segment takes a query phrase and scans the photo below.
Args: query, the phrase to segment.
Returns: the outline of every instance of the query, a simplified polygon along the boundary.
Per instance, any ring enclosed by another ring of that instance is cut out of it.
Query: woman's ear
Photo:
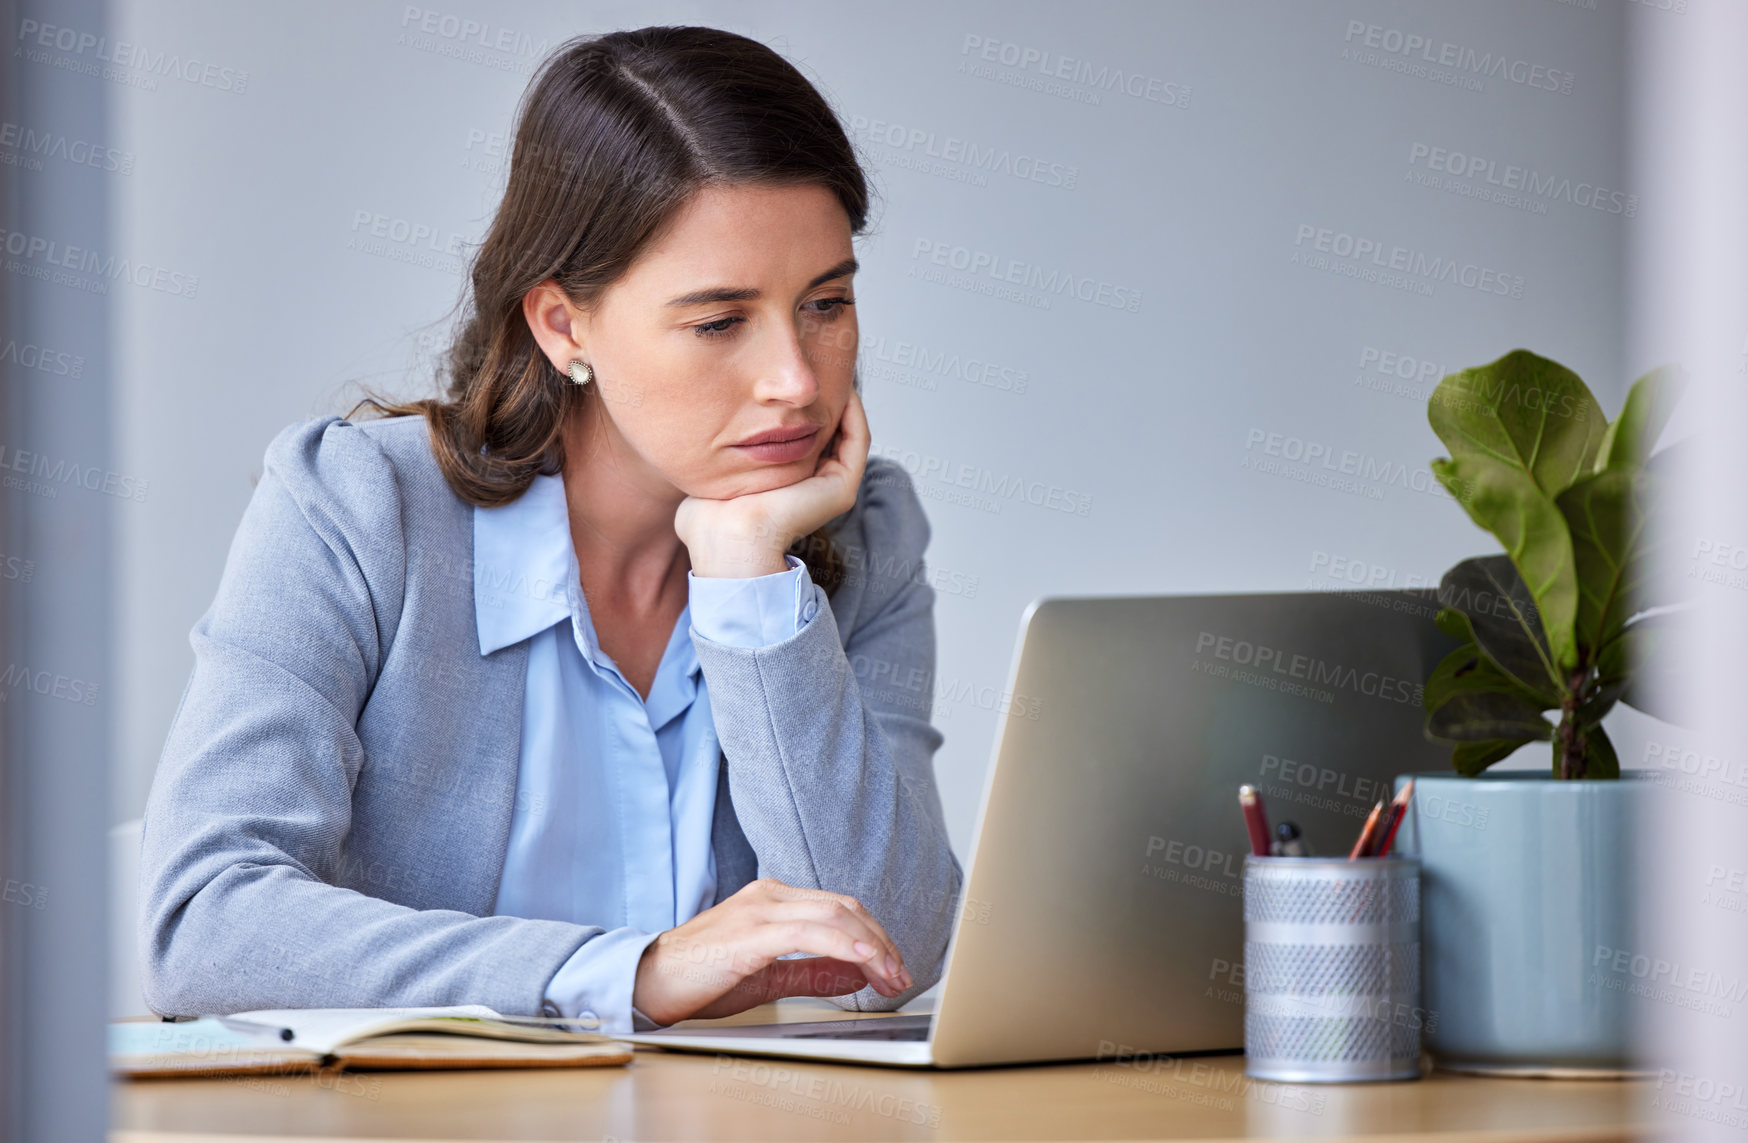
[[[577,339],[580,333],[578,315],[555,280],[548,278],[525,293],[522,300],[523,313],[532,335],[541,349],[559,372],[565,372],[571,359],[588,359]]]

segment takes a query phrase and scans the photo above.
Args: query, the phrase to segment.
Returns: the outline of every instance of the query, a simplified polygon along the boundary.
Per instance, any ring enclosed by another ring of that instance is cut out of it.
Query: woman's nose
[[[755,396],[762,400],[786,400],[799,405],[811,403],[818,393],[819,387],[814,365],[798,337],[787,335],[775,339],[760,364]]]

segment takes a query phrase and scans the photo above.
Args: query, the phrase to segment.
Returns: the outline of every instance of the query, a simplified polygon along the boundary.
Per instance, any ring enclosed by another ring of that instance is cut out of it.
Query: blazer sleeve
[[[347,422],[326,418],[292,426],[275,437],[228,555],[215,600],[190,633],[196,660],[153,781],[142,826],[140,933],[145,999],[159,1014],[196,1015],[269,1008],[484,1004],[507,1014],[540,1014],[546,983],[573,952],[602,929],[553,921],[411,908],[323,881],[318,871],[337,868],[350,825],[352,788],[365,758],[355,726],[396,632],[407,577],[402,503],[391,462],[367,432]]]
[[[855,576],[866,577],[860,618],[845,645],[825,591],[811,584],[818,612],[788,639],[760,647],[732,647],[692,632],[725,755],[734,812],[758,860],[759,876],[856,897],[896,941],[914,980],[912,988],[890,999],[867,987],[832,1002],[851,1010],[891,1010],[939,980],[964,875],[948,841],[931,759],[945,738],[930,722],[935,663],[934,595],[922,563],[931,530],[908,476],[899,465],[874,461],[865,475],[861,550],[844,552]]]

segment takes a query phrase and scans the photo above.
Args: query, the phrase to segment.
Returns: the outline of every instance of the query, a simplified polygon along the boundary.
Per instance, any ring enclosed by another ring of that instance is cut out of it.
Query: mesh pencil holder
[[[1419,864],[1415,858],[1398,856],[1365,859],[1246,856],[1242,895],[1245,921],[1245,1073],[1256,1078],[1286,1082],[1345,1082],[1417,1078],[1420,1073],[1420,1038],[1425,1015],[1419,1007]]]

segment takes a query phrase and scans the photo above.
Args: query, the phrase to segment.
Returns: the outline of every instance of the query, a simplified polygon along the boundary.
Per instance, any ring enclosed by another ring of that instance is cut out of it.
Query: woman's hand
[[[813,474],[793,484],[723,500],[687,497],[676,510],[675,530],[688,549],[693,572],[701,576],[748,577],[785,571],[784,554],[794,541],[853,507],[862,479],[871,439],[860,395],[853,387],[832,443],[823,453]]]
[[[647,1017],[663,1025],[691,1017],[714,1018],[733,1014],[784,996],[833,996],[851,993],[871,984],[882,996],[895,997],[914,983],[896,946],[880,925],[855,898],[819,890],[803,889],[767,878],[753,881],[727,899],[658,936],[645,948],[636,972],[632,1004]],[[818,954],[805,959],[778,959],[795,952]]]

